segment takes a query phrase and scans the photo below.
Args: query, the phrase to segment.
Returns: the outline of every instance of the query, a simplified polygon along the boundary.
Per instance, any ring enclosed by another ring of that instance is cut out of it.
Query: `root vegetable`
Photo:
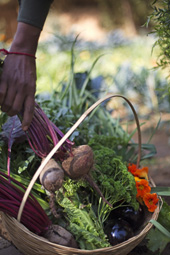
[[[60,245],[76,248],[78,248],[77,244],[72,234],[64,228],[58,225],[51,225],[48,229],[43,236],[51,242],[56,243]]]
[[[57,162],[53,159],[50,159],[48,163],[45,166],[40,175],[40,181],[44,188],[50,192],[54,192],[60,188],[61,188],[63,182],[64,176],[64,172]]]
[[[99,188],[90,175],[90,171],[93,167],[94,161],[93,156],[93,152],[90,146],[86,145],[82,145],[72,150],[72,156],[70,156],[65,160],[62,162],[62,166],[67,175],[72,179],[76,179],[83,178],[89,183],[92,188],[94,188],[99,195],[105,203],[107,203],[111,208],[112,206],[104,197],[102,193]]]
[[[60,218],[61,216],[58,212],[57,214],[56,201],[56,194],[53,192],[51,192],[49,198],[49,204],[50,210],[53,215],[56,219]]]
[[[93,166],[94,161],[93,158],[93,152],[89,145],[82,145],[78,147],[73,149],[72,152],[72,154],[74,155],[70,156],[62,162],[62,166],[67,175],[72,179],[78,179],[89,173],[90,170]]]
[[[51,212],[54,216],[56,219],[60,218],[60,214],[57,213],[55,202],[56,200],[55,190],[56,191],[61,188],[64,178],[64,172],[57,162],[53,159],[50,159],[43,169],[40,175],[40,181],[46,190],[50,192],[49,200],[49,204]]]

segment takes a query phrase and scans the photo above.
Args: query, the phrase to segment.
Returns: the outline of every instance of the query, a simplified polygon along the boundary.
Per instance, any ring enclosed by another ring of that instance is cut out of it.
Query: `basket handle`
[[[60,147],[70,136],[75,130],[83,121],[88,115],[90,113],[99,105],[103,102],[111,98],[118,97],[122,98],[128,103],[132,110],[134,115],[138,131],[138,150],[137,167],[138,167],[140,162],[141,156],[141,135],[140,126],[136,111],[130,101],[125,97],[121,95],[118,94],[114,95],[112,94],[107,96],[102,99],[100,99],[84,112],[81,116],[77,121],[70,129],[61,139],[50,152],[43,161],[35,173],[30,182],[28,186],[22,199],[18,213],[17,220],[20,222],[23,210],[28,197],[38,177],[45,166],[52,157]]]

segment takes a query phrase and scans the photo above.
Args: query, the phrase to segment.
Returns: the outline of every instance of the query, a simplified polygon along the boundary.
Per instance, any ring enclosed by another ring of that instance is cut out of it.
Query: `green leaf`
[[[74,196],[69,199],[70,198],[64,197],[60,202],[58,196],[58,203],[63,207],[69,221],[69,225],[68,228],[74,235],[82,250],[83,249],[94,249],[106,247],[110,246],[105,236],[103,229],[94,212],[91,204],[86,205],[86,206],[80,203],[78,194],[76,192]]]
[[[145,150],[149,151],[149,153],[143,156],[142,155],[142,160],[145,159],[150,158],[156,155],[157,151],[155,145],[151,144],[142,144],[142,149]]]
[[[29,185],[30,181],[30,179],[26,177],[24,177],[20,175],[12,173],[10,175],[17,181],[21,183],[26,187]],[[45,194],[45,192],[43,188],[42,190],[42,185],[41,185],[37,183],[35,183],[33,189],[37,191],[38,192]],[[1,168],[0,170],[5,173],[6,173],[6,170],[5,170]]]
[[[161,196],[170,196],[170,187],[162,187],[156,186],[158,187],[152,187],[151,190],[152,193],[156,193]]]
[[[147,248],[154,252],[158,252],[155,254],[161,254],[165,248],[166,246],[170,241],[170,206],[163,200],[163,204],[160,211],[159,216],[157,221],[151,220],[151,223],[155,225],[156,227],[151,229],[147,235],[146,238],[148,241]]]
[[[164,228],[165,226],[167,230],[170,231],[170,207],[164,200],[163,198],[163,205],[162,205],[160,213],[159,212],[158,222],[164,226]]]
[[[167,237],[163,234],[156,228],[157,229],[152,228],[147,235],[146,237],[147,241],[148,239],[147,248],[155,254],[157,254],[157,255],[161,254],[169,242],[169,238]]]
[[[104,56],[105,55],[107,54],[102,54],[96,58],[90,69],[86,78],[86,80],[85,80],[80,93],[80,97],[82,97],[84,93],[85,90],[90,78],[91,73],[94,67],[100,58]]]
[[[167,238],[168,236],[169,242],[170,240],[170,232],[158,222],[157,221],[152,219],[152,220],[149,221],[153,224],[153,225],[159,229],[159,231],[161,231]]]
[[[28,166],[33,160],[35,157],[35,155],[30,155],[32,156],[28,157],[28,159],[24,161],[22,161],[22,165],[20,167],[19,165],[18,172],[20,175],[23,171],[27,170]]]
[[[150,144],[151,140],[158,129],[159,126],[161,121],[161,117],[160,117],[158,122],[151,135],[150,138],[149,138],[147,143]]]

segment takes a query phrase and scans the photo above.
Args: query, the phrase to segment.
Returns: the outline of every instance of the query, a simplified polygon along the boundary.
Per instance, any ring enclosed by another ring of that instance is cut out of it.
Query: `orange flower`
[[[136,173],[137,168],[138,167],[134,164],[129,164],[128,167],[128,171],[134,175],[135,171]]]
[[[139,203],[142,204],[144,203],[147,207],[149,212],[154,212],[157,207],[156,203],[157,204],[159,200],[156,193],[151,194],[151,187],[149,186],[148,177],[148,167],[144,167],[140,169],[139,170],[135,164],[129,164],[128,166],[128,170],[134,177],[136,184],[137,193],[136,197]]]
[[[148,180],[148,167],[144,167],[140,169],[137,169],[137,166],[134,164],[129,164],[128,169],[129,173],[130,172],[135,176],[137,176],[141,178],[146,178],[144,179]]]
[[[148,209],[148,211],[153,212],[154,212],[157,207],[156,203],[157,204],[159,200],[156,193],[150,194],[152,193],[147,193],[143,198],[143,200]]]
[[[142,167],[144,168],[138,169],[136,170],[135,175],[136,176],[137,176],[141,178],[146,178],[144,179],[148,180],[148,167]]]
[[[137,197],[142,197],[142,199],[145,195],[145,194],[150,192],[151,191],[151,187],[149,185],[148,181],[144,179],[141,179],[137,177],[135,177],[137,192]]]

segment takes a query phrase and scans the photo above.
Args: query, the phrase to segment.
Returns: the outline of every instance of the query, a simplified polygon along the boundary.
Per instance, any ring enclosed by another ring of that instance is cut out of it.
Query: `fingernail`
[[[27,131],[29,127],[28,126],[24,126],[23,129],[23,131]]]

